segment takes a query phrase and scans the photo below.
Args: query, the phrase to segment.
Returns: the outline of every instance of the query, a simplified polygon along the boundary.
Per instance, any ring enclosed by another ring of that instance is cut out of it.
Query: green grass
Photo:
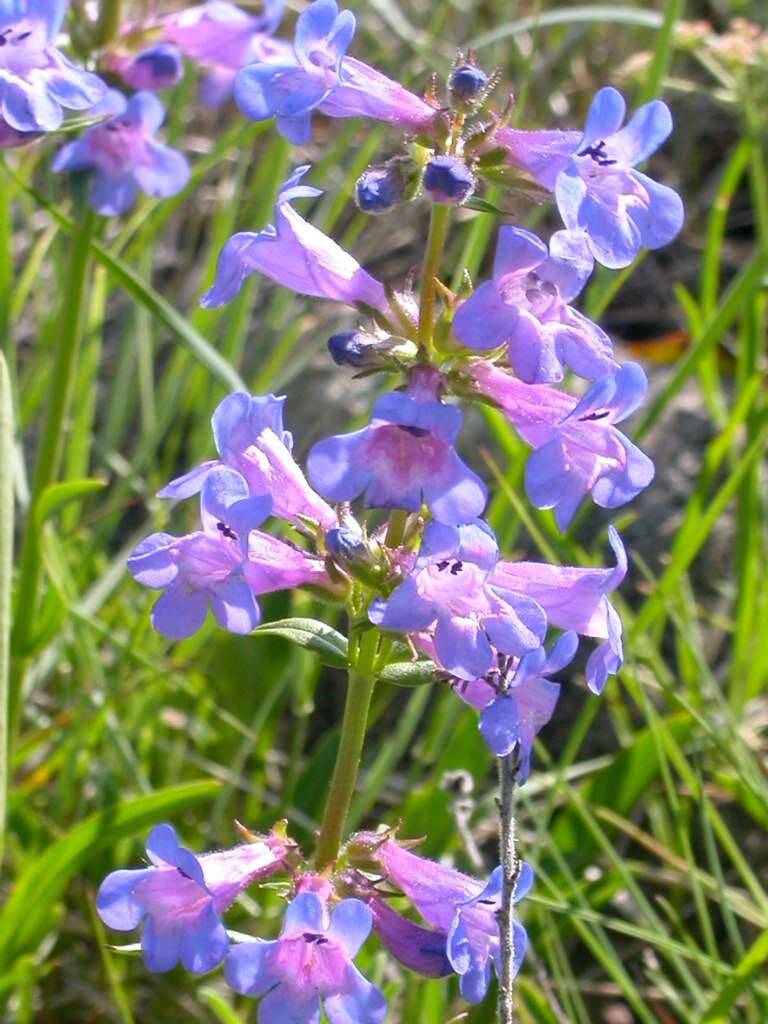
[[[401,219],[365,221],[349,202],[354,179],[376,153],[393,153],[398,139],[375,127],[319,120],[315,143],[299,156],[269,129],[235,116],[191,114],[195,91],[185,86],[172,109],[169,131],[193,157],[193,181],[179,198],[152,203],[72,244],[78,213],[49,167],[47,144],[6,154],[0,193],[0,439],[0,698],[7,676],[8,588],[24,615],[10,675],[18,709],[11,760],[0,759],[0,787],[9,780],[0,930],[0,1002],[12,1021],[253,1021],[253,1005],[233,998],[220,977],[148,976],[136,958],[112,953],[92,905],[96,886],[108,871],[137,861],[150,823],[172,819],[190,845],[201,850],[236,842],[233,818],[258,831],[287,816],[296,839],[309,845],[322,813],[323,788],[332,769],[343,697],[342,676],[272,630],[254,640],[228,636],[209,624],[193,639],[171,646],[150,629],[150,595],[126,577],[125,556],[146,532],[190,525],[188,509],[172,509],[152,496],[175,472],[211,455],[209,413],[233,386],[286,392],[300,454],[318,437],[363,414],[372,392],[329,365],[324,340],[355,317],[252,278],[234,304],[210,312],[196,306],[228,234],[264,225],[287,167],[310,160],[313,183],[327,190],[310,217],[397,286],[420,257],[428,218],[425,204]],[[520,842],[539,879],[523,913],[533,949],[517,991],[520,1024],[622,1020],[662,1024],[761,1023],[768,1019],[768,909],[766,733],[768,519],[766,515],[768,191],[764,128],[766,69],[726,65],[704,45],[684,47],[674,19],[703,15],[694,4],[559,5],[458,2],[431,5],[379,0],[355,8],[362,24],[354,52],[421,88],[433,67],[444,74],[455,46],[474,40],[483,66],[499,64],[518,99],[517,122],[528,125],[579,123],[593,89],[610,80],[638,101],[663,92],[673,105],[678,131],[654,169],[684,192],[689,219],[682,239],[665,256],[650,255],[623,273],[596,275],[583,307],[610,319],[627,310],[637,281],[646,282],[642,315],[664,307],[690,334],[689,348],[670,369],[650,368],[652,399],[628,430],[653,452],[674,453],[675,411],[693,405],[707,427],[694,450],[693,480],[672,510],[651,515],[621,510],[637,549],[622,605],[628,662],[600,699],[588,695],[576,677],[538,747],[533,775],[520,794]],[[487,866],[495,855],[495,774],[471,713],[440,688],[380,686],[377,691],[352,826],[403,819],[403,833],[426,836],[424,851],[475,871],[477,851],[456,825],[462,818]],[[496,486],[490,519],[510,550],[583,565],[605,559],[605,519],[589,513],[565,536],[526,502],[520,485],[524,449],[501,417],[490,412],[475,424],[483,433],[474,462]],[[493,1001],[467,1011],[453,983],[406,978],[371,944],[360,964],[388,992],[394,1020],[409,1024],[494,1021]],[[482,276],[496,237],[490,215],[468,212],[452,232],[443,277]],[[279,924],[280,900],[267,891],[251,893],[233,915],[233,927],[269,936]],[[265,601],[266,620],[327,614],[308,596],[277,595]],[[16,574],[11,573],[10,467],[15,473]],[[71,383],[71,415],[56,422],[56,402]],[[729,13],[760,18],[760,5],[733,2]],[[72,287],[84,274],[86,302],[79,309]],[[549,216],[518,202],[520,217]],[[462,798],[450,773],[465,772]]]

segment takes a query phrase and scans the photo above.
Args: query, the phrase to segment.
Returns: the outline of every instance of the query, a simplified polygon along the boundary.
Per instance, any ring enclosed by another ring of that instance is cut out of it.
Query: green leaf
[[[14,469],[15,439],[14,414],[9,372],[4,355],[0,352],[0,863],[3,856],[6,813],[6,799],[8,788],[8,727],[10,647],[12,608],[14,510]]]
[[[749,985],[768,959],[768,929],[763,931],[742,959],[737,964],[733,975],[704,1013],[700,1020],[700,1024],[727,1024],[734,1019],[731,1012],[739,996]]]
[[[91,816],[46,848],[44,852],[33,860],[19,876],[11,894],[0,913],[0,965],[7,969],[17,957],[36,948],[49,930],[51,914],[55,912],[55,904],[71,879],[82,871],[96,852],[112,845],[120,838],[130,836],[172,814],[177,815],[186,807],[210,799],[221,785],[215,780],[202,780],[170,787],[107,808]]]
[[[296,617],[275,621],[258,628],[252,636],[277,636],[316,654],[324,664],[338,668],[348,668],[348,646],[347,639],[333,628],[318,620],[307,618]]]
[[[403,687],[413,687],[435,682],[435,675],[438,669],[433,661],[404,661],[390,663],[379,675],[379,681]]]
[[[40,529],[44,523],[64,506],[73,501],[81,499],[99,491],[106,487],[106,483],[100,479],[88,479],[75,480],[51,485],[44,490],[36,504],[34,512],[36,528]]]

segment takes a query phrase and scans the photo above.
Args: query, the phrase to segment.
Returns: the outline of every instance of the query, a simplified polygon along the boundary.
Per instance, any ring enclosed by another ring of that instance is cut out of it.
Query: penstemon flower
[[[387,373],[367,423],[355,431],[323,438],[310,449],[304,474],[283,421],[284,398],[238,391],[220,401],[212,420],[217,455],[170,482],[158,495],[179,501],[200,493],[201,529],[185,535],[151,534],[130,557],[129,570],[140,583],[163,592],[153,609],[153,623],[169,639],[183,639],[201,627],[210,609],[223,629],[247,635],[261,624],[260,594],[295,587],[344,605],[350,632],[346,639],[321,620],[283,620],[280,632],[349,672],[349,686],[337,758],[311,864],[285,837],[267,873],[290,854],[289,877],[279,890],[289,903],[279,937],[230,943],[220,915],[247,880],[242,853],[195,858],[164,834],[151,840],[157,868],[109,876],[98,907],[107,923],[128,930],[146,919],[143,946],[151,969],[167,969],[179,959],[196,971],[226,959],[225,976],[235,991],[257,998],[260,1024],[317,1024],[322,1013],[333,1024],[379,1024],[387,1014],[384,996],[352,963],[372,929],[399,964],[428,978],[457,974],[464,999],[480,1002],[498,975],[501,1022],[512,1024],[513,978],[522,965],[528,938],[515,909],[533,884],[533,869],[515,851],[511,790],[530,776],[534,740],[554,714],[582,636],[590,642],[583,682],[597,695],[624,663],[622,623],[611,597],[627,573],[627,554],[615,528],[607,528],[616,565],[590,568],[507,558],[484,514],[491,496],[486,483],[456,450],[467,404],[500,410],[531,450],[523,473],[528,498],[564,531],[587,495],[604,510],[622,507],[652,482],[654,464],[617,428],[644,402],[648,381],[639,365],[621,362],[607,334],[575,307],[596,260],[610,267],[626,266],[641,248],[671,241],[683,221],[678,195],[635,169],[669,134],[672,118],[659,100],[641,108],[624,128],[624,102],[614,89],[601,90],[593,100],[584,133],[512,129],[490,101],[498,80],[460,53],[449,75],[443,103],[433,82],[425,100],[348,55],[356,20],[332,0],[315,0],[299,15],[292,55],[276,61],[264,52],[239,71],[234,90],[239,109],[256,121],[276,117],[278,130],[292,142],[308,142],[314,115],[375,118],[412,134],[407,149],[367,168],[355,186],[357,208],[377,216],[421,200],[431,203],[430,232],[417,289],[413,274],[400,290],[377,279],[291,205],[321,192],[304,182],[309,166],[292,171],[278,192],[272,224],[257,232],[239,231],[226,242],[202,306],[217,307],[233,300],[254,272],[298,293],[352,307],[358,320],[327,341],[333,363],[363,376]],[[379,680],[442,684],[478,713],[478,729],[499,764],[502,862],[483,880],[415,854],[386,827],[344,838],[373,690]],[[518,224],[501,226],[490,279],[452,291],[441,279],[442,254],[453,206],[493,209],[481,197],[486,181],[508,182],[511,164],[552,192],[566,226],[546,242]],[[221,40],[231,39],[231,67],[276,26],[281,5],[269,6],[260,29],[244,12],[214,1],[175,17],[176,46],[208,67],[225,64]],[[87,133],[96,151],[110,121]],[[139,149],[127,154],[132,174],[139,174]],[[204,26],[221,28],[205,50]],[[232,872],[226,898],[219,895],[228,864]],[[180,921],[189,922],[189,943],[180,934]]]
[[[65,110],[88,111],[105,96],[106,86],[97,76],[76,66],[55,45],[66,11],[66,2],[49,2],[45,0],[11,0],[0,7],[0,147],[18,146],[30,142],[40,134],[56,130],[62,125]]]
[[[164,120],[164,108],[152,92],[138,92],[128,99],[115,90],[111,90],[94,112],[112,114],[108,119],[88,129],[79,140],[65,145],[58,153],[53,164],[53,171],[91,172],[93,177],[90,194],[90,205],[101,215],[112,216],[124,213],[135,204],[139,191],[153,196],[168,197],[182,190],[189,180],[189,166],[183,154],[157,141],[154,136]]]

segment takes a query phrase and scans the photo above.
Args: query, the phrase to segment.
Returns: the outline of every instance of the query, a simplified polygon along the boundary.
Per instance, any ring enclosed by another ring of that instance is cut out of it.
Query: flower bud
[[[331,356],[336,364],[340,366],[349,366],[360,368],[376,365],[380,362],[377,355],[378,343],[372,336],[355,331],[337,333],[328,339],[327,345]]]
[[[424,189],[432,198],[436,202],[452,205],[459,205],[467,200],[473,192],[475,187],[475,180],[471,171],[461,159],[451,156],[436,156],[431,159],[425,169],[423,181]]]
[[[451,100],[459,107],[466,105],[471,106],[479,95],[483,92],[488,82],[488,77],[483,70],[471,64],[464,64],[457,66],[452,72],[448,80],[448,87]]]
[[[326,548],[336,564],[354,578],[369,584],[379,584],[389,571],[385,562],[379,545],[365,536],[358,523],[350,517],[338,527],[327,531],[325,537]]]
[[[355,200],[359,209],[366,214],[375,215],[386,213],[395,205],[403,199],[405,192],[405,182],[398,168],[394,165],[370,166],[358,180],[355,187]]]
[[[179,50],[173,45],[161,43],[150,47],[138,54],[125,68],[122,73],[123,80],[135,89],[157,90],[167,88],[178,83],[183,76],[183,63]]]

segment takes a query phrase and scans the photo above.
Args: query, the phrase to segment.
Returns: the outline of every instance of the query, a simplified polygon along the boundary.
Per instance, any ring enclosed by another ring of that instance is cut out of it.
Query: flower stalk
[[[329,789],[315,855],[315,863],[319,870],[336,860],[341,844],[350,807],[355,791],[365,736],[370,705],[376,678],[375,674],[379,635],[377,630],[369,630],[361,639],[348,674],[348,684],[339,746],[333,774]]]
[[[502,869],[502,897],[499,919],[502,970],[499,982],[499,1024],[514,1024],[515,1018],[514,1004],[515,948],[514,923],[514,902],[515,890],[520,873],[521,863],[517,852],[515,808],[515,790],[519,769],[519,755],[516,747],[508,756],[498,758],[500,795],[499,800],[500,834],[500,858]]]
[[[436,295],[435,279],[439,272],[450,220],[450,209],[446,204],[434,203],[431,210],[428,240],[423,264],[418,326],[418,344],[428,358],[433,356],[434,318]]]

